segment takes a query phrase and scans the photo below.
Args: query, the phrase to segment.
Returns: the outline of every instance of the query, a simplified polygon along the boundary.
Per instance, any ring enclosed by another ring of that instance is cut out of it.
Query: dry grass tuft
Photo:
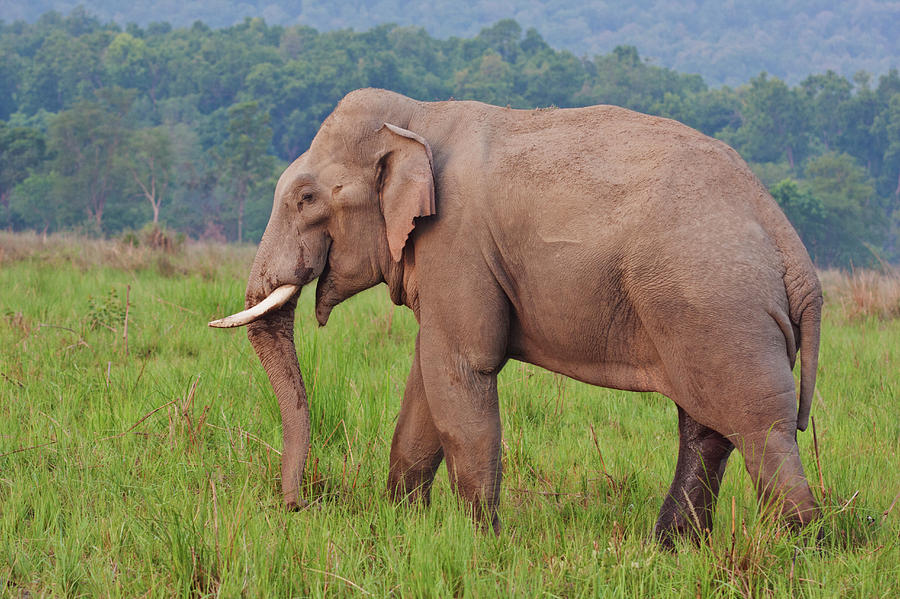
[[[823,285],[827,309],[836,309],[837,313],[850,320],[873,318],[887,320],[900,317],[900,271],[893,269],[883,271],[867,270],[855,270],[849,273],[837,270],[820,271],[820,278]]]
[[[167,277],[183,274],[198,274],[207,280],[226,275],[245,278],[255,253],[255,247],[248,245],[229,245],[224,243],[187,241],[176,243],[164,233],[148,239],[146,243],[135,244],[130,238],[115,240],[93,239],[66,233],[43,235],[37,233],[0,231],[0,265],[27,260],[36,260],[46,264],[63,266],[68,265],[83,270],[99,267],[108,267],[129,271],[154,270]]]

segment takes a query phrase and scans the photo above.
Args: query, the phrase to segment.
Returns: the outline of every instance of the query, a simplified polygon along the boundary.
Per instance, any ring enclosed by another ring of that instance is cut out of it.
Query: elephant
[[[499,533],[498,501],[501,484],[501,426],[496,375],[513,358],[590,384],[629,391],[655,391],[676,402],[680,445],[673,480],[659,512],[653,536],[668,547],[678,538],[698,540],[711,529],[716,499],[729,455],[738,447],[761,501],[771,501],[779,518],[800,528],[820,515],[800,461],[796,432],[807,428],[816,377],[823,297],[815,268],[801,240],[771,196],[734,149],[678,122],[611,106],[518,110],[469,101],[421,102],[384,89],[360,89],[346,95],[322,124],[307,150],[285,169],[276,185],[272,212],[250,271],[243,312],[209,323],[221,327],[248,325],[248,337],[269,378],[280,406],[283,427],[282,492],[287,508],[298,508],[300,482],[310,443],[309,407],[293,341],[295,310],[300,289],[316,279],[315,317],[323,327],[335,305],[363,290],[385,282],[393,303],[411,308],[418,325],[415,348],[390,451],[387,490],[394,500],[427,503],[437,467],[445,459],[451,485],[481,527]],[[799,394],[792,371],[799,356]]]

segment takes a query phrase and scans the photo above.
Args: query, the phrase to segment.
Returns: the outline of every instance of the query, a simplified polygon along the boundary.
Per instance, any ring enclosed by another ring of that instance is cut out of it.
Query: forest
[[[876,77],[860,71],[850,79],[833,71],[811,73],[794,86],[764,72],[737,86],[710,87],[699,75],[682,73],[644,60],[636,47],[623,45],[589,59],[551,46],[537,30],[503,19],[470,38],[437,39],[418,26],[381,25],[360,33],[349,29],[320,32],[308,26],[276,26],[254,17],[226,28],[212,28],[199,21],[187,28],[161,23],[120,26],[76,9],[66,15],[49,11],[34,22],[0,22],[0,227],[14,230],[75,231],[96,236],[138,238],[134,231],[163,226],[193,238],[251,242],[259,240],[270,212],[274,183],[283,167],[306,148],[323,119],[346,92],[364,86],[388,88],[421,100],[473,99],[516,108],[569,107],[606,103],[676,119],[731,144],[747,160],[792,221],[818,264],[848,267],[900,259],[900,74],[894,68]]]
[[[607,53],[618,45],[635,45],[652,63],[684,72],[701,74],[710,85],[741,85],[764,70],[794,85],[810,73],[831,69],[848,77],[862,69],[879,75],[887,72],[900,54],[900,11],[894,0],[845,0],[841,2],[809,0],[739,2],[715,0],[631,0],[625,3],[596,0],[434,0],[425,3],[415,0],[303,0],[155,0],[151,2],[122,2],[118,0],[3,0],[3,19],[33,22],[49,10],[67,12],[79,4],[105,21],[146,25],[164,19],[176,27],[188,27],[198,20],[214,28],[233,26],[249,16],[284,25],[308,25],[322,31],[352,28],[360,32],[385,23],[420,26],[435,38],[474,37],[483,28],[505,18],[513,18],[525,28],[536,27],[553,48],[569,50],[579,57]]]

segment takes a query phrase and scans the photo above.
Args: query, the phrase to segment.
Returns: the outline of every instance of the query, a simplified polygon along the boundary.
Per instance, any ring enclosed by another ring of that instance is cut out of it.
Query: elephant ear
[[[426,140],[416,133],[385,122],[380,131],[385,137],[384,151],[378,164],[377,183],[379,199],[386,226],[387,239],[391,255],[395,262],[400,262],[407,238],[415,226],[414,219],[435,214],[435,200],[432,152]]]

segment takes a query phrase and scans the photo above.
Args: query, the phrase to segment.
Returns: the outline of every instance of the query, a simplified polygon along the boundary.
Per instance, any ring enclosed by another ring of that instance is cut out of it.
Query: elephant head
[[[435,213],[432,156],[427,140],[407,128],[418,103],[372,90],[361,90],[346,97],[325,121],[308,149],[283,172],[276,186],[273,209],[251,269],[243,312],[209,323],[216,328],[248,325],[248,336],[270,380],[279,403],[283,424],[282,489],[287,506],[299,506],[299,486],[310,443],[309,409],[293,340],[295,307],[300,289],[318,277],[315,312],[319,325],[325,325],[334,306],[358,292],[387,280],[402,279],[404,249],[416,218]],[[392,283],[392,299],[397,296]]]

